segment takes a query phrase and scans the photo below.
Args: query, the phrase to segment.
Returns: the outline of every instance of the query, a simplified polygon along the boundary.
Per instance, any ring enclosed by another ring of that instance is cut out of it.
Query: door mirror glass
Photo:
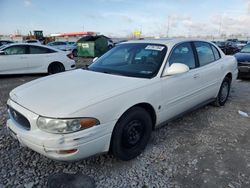
[[[0,55],[5,55],[5,52],[0,50]]]
[[[189,67],[186,65],[182,63],[173,63],[170,67],[165,69],[163,75],[164,76],[169,76],[179,74],[184,73],[189,71]]]

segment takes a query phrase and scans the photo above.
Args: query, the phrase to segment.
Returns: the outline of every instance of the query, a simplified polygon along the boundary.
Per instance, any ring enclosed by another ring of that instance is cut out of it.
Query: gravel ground
[[[80,172],[94,178],[97,187],[190,187],[194,188],[207,187],[226,187],[231,188],[250,187],[250,118],[241,117],[238,113],[238,109],[250,114],[250,81],[244,81],[238,80],[233,87],[229,100],[224,107],[218,108],[208,105],[168,124],[168,125],[154,131],[151,139],[145,151],[135,159],[127,162],[120,161],[107,154],[98,156],[83,160],[69,163],[53,161],[36,153],[29,149],[21,147],[18,142],[8,135],[5,124],[7,119],[6,106],[9,91],[17,86],[34,79],[41,77],[41,75],[27,76],[3,77],[0,78],[0,182],[0,187],[46,187],[48,178],[50,175],[61,172],[70,173],[74,174]]]

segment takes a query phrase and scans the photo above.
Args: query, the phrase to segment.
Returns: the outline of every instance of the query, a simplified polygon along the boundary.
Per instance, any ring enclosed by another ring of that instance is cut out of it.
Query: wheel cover
[[[223,82],[221,89],[220,100],[220,102],[225,102],[226,98],[227,99],[229,92],[229,83],[227,82]]]
[[[131,148],[137,145],[141,140],[144,134],[144,127],[141,121],[139,120],[132,120],[124,127],[122,137],[122,146],[126,148]]]
[[[60,64],[52,66],[52,73],[58,73],[63,71],[63,69],[62,65],[58,65]]]

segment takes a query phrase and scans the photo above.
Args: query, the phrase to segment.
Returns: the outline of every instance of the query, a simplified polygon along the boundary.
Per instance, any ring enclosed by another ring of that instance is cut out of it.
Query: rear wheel
[[[65,70],[65,69],[64,65],[58,62],[57,62],[50,64],[50,66],[48,68],[48,72],[49,74],[53,74],[61,72],[64,72]]]
[[[230,92],[231,80],[230,78],[226,77],[225,77],[222,83],[218,94],[214,103],[215,106],[223,106],[226,102],[228,98]]]
[[[148,112],[142,108],[138,107],[133,107],[133,108],[124,114],[120,119],[116,125],[113,132],[111,144],[111,150],[114,156],[119,159],[126,161],[134,158],[140,154],[145,148],[151,135],[152,129],[152,121],[150,116]]]

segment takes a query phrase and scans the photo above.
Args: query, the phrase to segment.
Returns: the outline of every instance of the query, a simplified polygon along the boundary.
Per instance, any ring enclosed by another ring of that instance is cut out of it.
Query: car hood
[[[104,100],[115,96],[138,87],[147,81],[147,79],[128,77],[121,76],[102,73],[78,69],[78,70],[62,73],[38,79],[18,87],[11,91],[10,98],[17,103],[27,109],[39,115],[49,117],[69,117],[79,110],[80,110]]]
[[[242,53],[240,52],[235,54],[235,57],[239,63],[240,62],[250,61],[250,53]]]

